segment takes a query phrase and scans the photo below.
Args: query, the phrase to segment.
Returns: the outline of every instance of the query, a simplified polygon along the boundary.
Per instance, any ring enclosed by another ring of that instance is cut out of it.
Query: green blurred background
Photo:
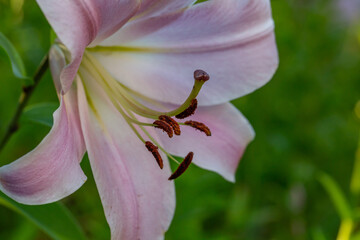
[[[272,4],[280,59],[279,69],[270,83],[253,93],[233,102],[251,122],[258,135],[248,148],[237,171],[237,183],[232,185],[217,175],[192,166],[180,180],[176,181],[177,205],[175,217],[165,239],[173,240],[196,239],[226,240],[241,239],[336,239],[341,221],[340,217],[332,199],[318,180],[320,172],[328,173],[342,190],[353,210],[355,234],[358,228],[359,189],[350,188],[358,146],[360,119],[360,21],[341,12],[336,2],[327,0],[273,0]],[[0,0],[0,29],[17,48],[24,60],[28,73],[32,74],[49,48],[50,28],[35,1],[19,0]],[[81,189],[62,201],[77,218],[89,239],[109,239],[110,235],[87,159],[81,164],[89,179]],[[5,51],[0,51],[0,137],[15,109],[21,90],[21,81],[13,77]],[[0,155],[0,165],[11,162],[35,147],[50,129],[38,124],[24,123]],[[7,208],[0,206],[0,239],[49,239],[49,237],[28,220]],[[31,99],[30,104],[45,102],[58,102],[52,81],[48,72]],[[353,178],[360,181],[359,174]]]

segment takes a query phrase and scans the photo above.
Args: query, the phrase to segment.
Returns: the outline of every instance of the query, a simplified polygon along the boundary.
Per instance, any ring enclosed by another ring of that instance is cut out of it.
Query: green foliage
[[[0,191],[0,204],[24,216],[28,219],[35,224],[55,240],[85,240],[86,238],[81,230],[81,229],[75,219],[67,209],[60,203],[56,203],[38,206],[29,206],[20,204],[12,200],[2,193]]]
[[[319,180],[320,182],[326,190],[333,202],[333,203],[342,219],[346,220],[347,219],[353,219],[353,216],[351,207],[343,193],[336,182],[332,177],[327,174],[323,173],[319,174]]]
[[[23,79],[25,83],[25,85],[29,85],[32,83],[31,79],[27,76],[25,67],[23,62],[19,54],[16,49],[3,33],[0,32],[0,47],[2,47],[8,56],[9,59],[12,67],[13,73],[16,77]]]
[[[350,185],[352,193],[355,195],[359,195],[360,193],[360,138],[358,148],[355,155],[355,160],[352,177],[351,181],[351,185]],[[356,114],[359,114],[358,117],[360,117],[360,105],[360,101],[359,101],[356,106],[355,111]]]
[[[38,123],[50,127],[53,125],[53,120],[52,115],[54,111],[58,108],[59,104],[55,103],[42,103],[38,104],[32,105],[26,108],[22,116],[21,121],[21,122],[26,123]]]
[[[50,42],[51,44],[54,43],[57,38],[57,36],[54,30],[52,28],[50,31]]]

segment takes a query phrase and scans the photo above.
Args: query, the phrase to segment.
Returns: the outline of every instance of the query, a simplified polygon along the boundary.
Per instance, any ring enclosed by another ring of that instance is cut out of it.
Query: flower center
[[[211,131],[205,124],[190,120],[182,122],[182,120],[194,114],[197,108],[198,103],[196,98],[205,82],[209,80],[209,76],[204,70],[196,70],[194,73],[194,84],[192,90],[183,104],[174,110],[166,111],[157,110],[158,108],[167,109],[162,102],[149,98],[127,87],[123,84],[112,77],[110,74],[94,56],[89,52],[85,51],[81,65],[78,73],[81,79],[82,71],[88,71],[92,76],[104,90],[113,104],[135,134],[153,156],[161,169],[163,168],[163,162],[159,150],[163,152],[172,160],[176,162],[179,166],[169,178],[170,181],[180,176],[188,167],[192,161],[194,153],[190,152],[181,163],[180,163],[161,146],[147,130],[146,127],[151,127],[161,129],[171,138],[175,135],[180,137],[181,133],[181,126],[187,126],[202,132],[211,137]],[[139,116],[147,121],[140,121]],[[86,96],[90,99],[90,96]]]

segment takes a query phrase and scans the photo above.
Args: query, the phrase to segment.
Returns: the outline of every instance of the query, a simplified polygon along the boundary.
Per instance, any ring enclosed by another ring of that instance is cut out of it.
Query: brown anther
[[[173,129],[171,125],[164,121],[158,120],[154,121],[153,124],[155,124],[155,127],[161,129],[168,134],[169,138],[172,138],[173,136]]]
[[[160,168],[161,169],[163,169],[163,161],[161,157],[161,156],[158,151],[158,147],[153,144],[152,142],[148,141],[146,141],[145,144],[146,147],[152,154]]]
[[[188,117],[194,114],[197,108],[197,103],[198,105],[197,99],[193,99],[191,102],[190,106],[185,110],[179,114],[175,116],[175,117],[179,119],[183,119]]]
[[[211,132],[209,128],[204,124],[200,122],[193,121],[189,120],[191,121],[186,121],[185,124],[203,132],[208,136],[211,136]]]
[[[191,164],[194,154],[193,152],[189,152],[182,162],[181,163],[176,170],[168,179],[168,180],[172,180],[177,178],[183,174],[189,166]]]
[[[198,70],[194,71],[194,79],[200,81],[204,81],[204,82],[209,80],[210,78],[209,74],[202,70]]]
[[[176,122],[178,121],[176,121],[170,117],[166,115],[161,115],[160,117],[159,115],[159,120],[163,121],[167,123],[171,126],[173,130],[175,135],[180,135],[181,133],[180,127],[178,123]]]

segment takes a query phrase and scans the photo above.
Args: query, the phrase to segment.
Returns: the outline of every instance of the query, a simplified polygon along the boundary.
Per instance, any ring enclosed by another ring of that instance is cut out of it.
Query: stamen
[[[179,119],[183,119],[188,117],[194,114],[197,108],[197,103],[198,105],[197,99],[193,99],[191,102],[190,106],[182,112],[179,114],[175,116],[175,117]]]
[[[145,145],[149,152],[151,152],[159,167],[163,170],[164,163],[159,151],[162,151],[171,160],[175,161],[179,166],[168,179],[171,180],[176,179],[184,173],[192,162],[194,153],[190,151],[181,163],[180,163],[157,142],[145,128],[145,126],[152,126],[160,129],[167,133],[170,139],[174,135],[181,135],[180,125],[187,125],[203,132],[208,136],[211,136],[211,131],[206,125],[200,122],[192,121],[187,121],[184,123],[178,123],[173,117],[183,119],[194,114],[197,108],[198,103],[196,98],[204,83],[211,78],[204,70],[196,70],[194,73],[194,85],[190,94],[180,107],[174,110],[165,112],[155,110],[142,102],[149,102],[153,105],[157,105],[157,101],[148,98],[142,95],[132,91],[112,77],[97,61],[92,55],[85,52],[83,62],[81,68],[84,67],[104,89],[108,95],[110,100],[136,135]],[[145,121],[143,122],[138,120],[135,114],[150,119],[154,119],[152,124]],[[145,134],[149,140],[143,138],[142,134]],[[134,125],[140,128],[141,134]],[[159,102],[158,107],[164,106]]]
[[[185,124],[186,125],[190,126],[205,133],[207,136],[211,136],[211,132],[209,128],[204,124],[200,122],[193,121],[189,120],[191,121],[186,121]]]
[[[163,161],[161,157],[161,156],[158,151],[158,147],[153,144],[152,142],[148,141],[146,141],[145,144],[146,148],[151,152],[154,157],[160,168],[161,169],[163,169]]]
[[[173,180],[177,178],[183,174],[189,166],[191,164],[193,157],[194,153],[193,152],[189,152],[187,156],[184,159],[176,170],[168,179],[169,180]]]
[[[203,81],[205,82],[209,80],[210,78],[209,74],[202,70],[195,70],[194,73],[194,79],[199,81]]]
[[[166,154],[169,159],[177,163],[177,164],[181,164],[171,155],[162,147],[161,146],[151,135],[143,126],[139,125],[139,128],[143,131],[152,142],[154,142],[163,153]],[[127,110],[128,114],[133,118],[136,119],[135,115],[131,112]]]
[[[159,120],[155,120],[153,124],[155,124],[155,128],[157,128],[161,129],[168,134],[169,138],[172,138],[173,136],[173,129],[171,125],[164,121]]]
[[[181,133],[180,127],[178,123],[173,119],[170,117],[166,115],[161,115],[160,117],[159,115],[159,120],[163,121],[169,124],[172,128],[175,134],[176,135],[180,135]]]

